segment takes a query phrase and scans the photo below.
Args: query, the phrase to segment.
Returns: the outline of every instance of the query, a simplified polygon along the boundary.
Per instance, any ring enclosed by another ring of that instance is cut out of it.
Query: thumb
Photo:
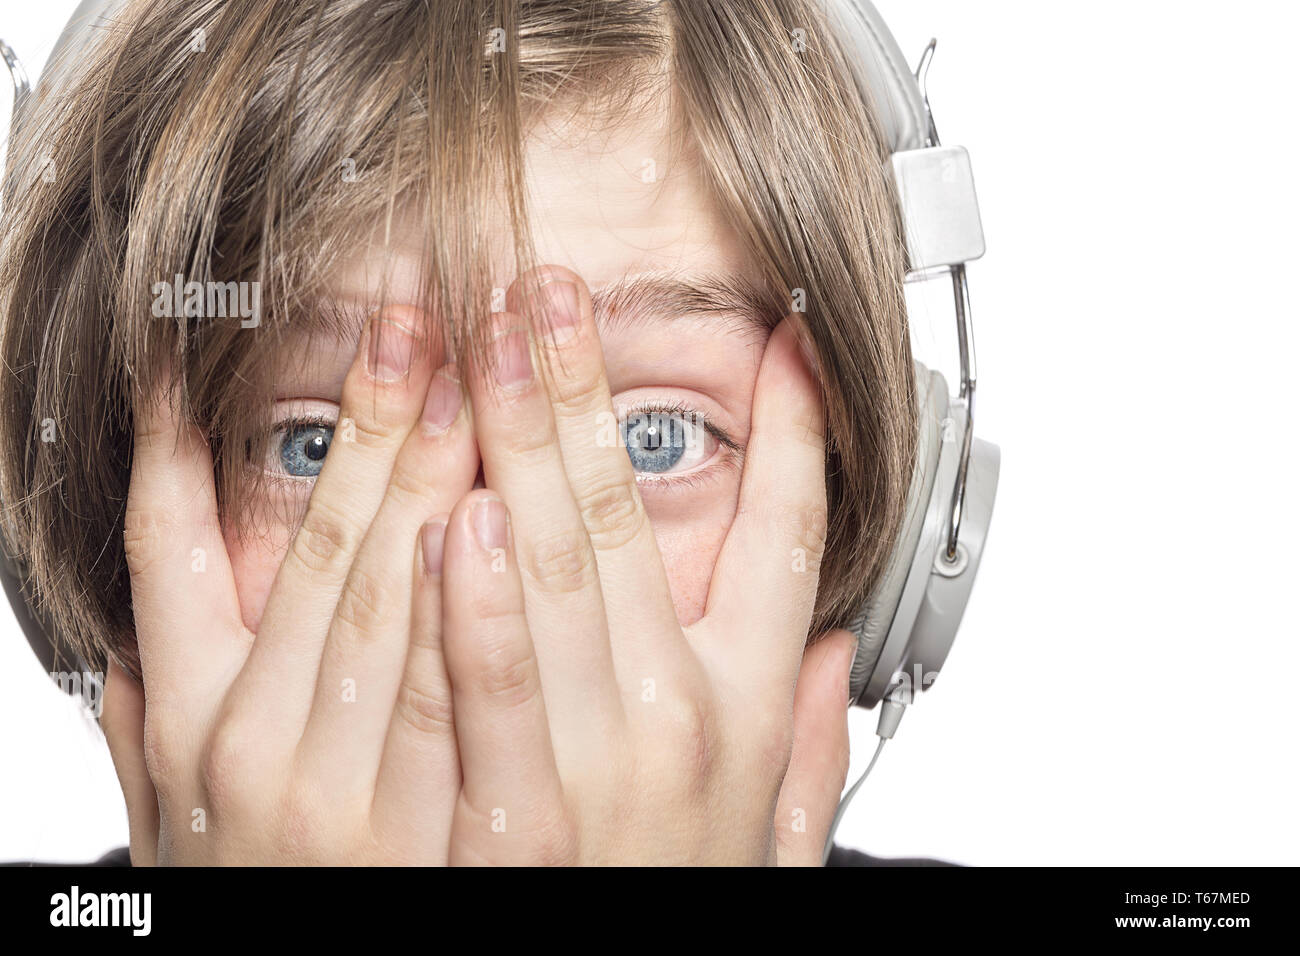
[[[842,629],[828,632],[805,650],[795,689],[793,743],[791,760],[778,799],[775,826],[778,866],[821,866],[824,845],[845,783],[849,766],[848,699],[850,670],[858,641],[852,633]]]
[[[142,687],[111,658],[105,684],[100,725],[106,739],[127,807],[130,836],[130,855],[134,866],[154,865],[156,861],[159,818],[156,793],[147,770],[144,747],[145,694]]]

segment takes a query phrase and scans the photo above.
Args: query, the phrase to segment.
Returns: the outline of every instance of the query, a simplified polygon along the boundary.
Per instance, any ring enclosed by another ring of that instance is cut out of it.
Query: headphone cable
[[[887,740],[891,739],[906,708],[905,704],[892,700],[882,701],[882,707],[876,732],[879,739],[876,749],[868,765],[856,782],[844,795],[839,803],[826,840],[823,853],[823,867],[828,862],[833,845],[833,838],[851,801],[865,781],[878,760]]]

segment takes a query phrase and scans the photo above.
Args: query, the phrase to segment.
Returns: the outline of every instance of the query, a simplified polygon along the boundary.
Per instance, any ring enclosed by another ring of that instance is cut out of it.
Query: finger
[[[197,427],[182,419],[168,382],[152,395],[137,400],[132,464],[124,526],[124,547],[130,575],[133,614],[143,676],[150,689],[151,715],[172,741],[198,741],[247,654],[251,637],[243,626],[233,574],[221,532],[210,447]]]
[[[635,615],[613,615],[608,625],[613,659],[624,673],[640,674],[665,652],[684,654],[689,650],[681,634],[660,552],[636,483],[636,479],[612,405],[601,343],[594,319],[590,291],[578,275],[560,266],[547,266],[521,277],[507,294],[507,307],[531,316],[567,480],[596,558],[602,594],[607,605],[638,607]]]
[[[398,456],[385,495],[345,581],[326,640],[311,714],[298,750],[304,767],[334,791],[375,786],[388,732],[395,716],[412,716],[403,709],[413,698],[399,696],[405,663],[412,650],[413,557],[422,526],[433,516],[450,512],[458,500],[471,490],[479,467],[470,418],[462,411],[461,386],[454,366],[447,366],[433,377],[418,426],[412,429]],[[451,741],[445,737],[436,743],[446,746]]]
[[[100,725],[106,739],[126,804],[130,837],[130,857],[133,866],[150,866],[156,864],[159,821],[157,798],[146,764],[144,745],[145,696],[142,688],[111,659],[105,684]]]
[[[775,825],[778,866],[821,866],[824,845],[845,784],[849,763],[848,699],[850,670],[858,639],[848,631],[837,630],[822,637],[805,650],[794,697],[794,732],[791,760],[779,794]]]
[[[610,734],[622,719],[623,707],[615,681],[606,618],[595,555],[568,483],[549,400],[535,373],[527,324],[514,312],[504,312],[499,315],[493,367],[475,369],[469,380],[477,436],[487,487],[499,493],[513,515],[528,616],[546,693],[548,711],[560,746],[583,747],[592,735]]]
[[[258,638],[231,694],[231,711],[268,727],[281,739],[297,742],[303,733],[314,696],[324,645],[345,581],[371,523],[383,501],[396,458],[423,407],[434,365],[427,320],[422,310],[397,305],[369,320],[343,387],[339,421],[323,467],[318,476],[305,515],[276,576],[259,624]]]
[[[788,689],[797,673],[816,599],[819,570],[826,534],[825,441],[820,387],[801,356],[791,317],[776,326],[765,349],[754,391],[752,421],[736,514],[715,565],[703,620],[690,628],[697,651],[708,660],[710,671],[738,677],[760,691]]]
[[[453,690],[455,725],[463,775],[462,793],[456,812],[456,827],[484,861],[514,862],[526,859],[536,835],[553,832],[563,801],[536,657],[525,616],[523,592],[506,507],[496,493],[480,489],[464,497],[450,516],[444,544],[443,575],[443,638],[447,667]]]
[[[385,748],[372,810],[372,828],[377,832],[389,832],[401,826],[408,842],[419,844],[421,859],[446,859],[453,811],[462,781],[455,735],[454,704],[442,648],[442,603],[441,598],[443,547],[449,515],[440,515],[421,528],[417,551],[409,653]]]

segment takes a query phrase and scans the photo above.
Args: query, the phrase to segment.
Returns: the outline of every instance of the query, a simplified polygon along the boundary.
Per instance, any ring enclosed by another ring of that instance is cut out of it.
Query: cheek
[[[668,508],[647,502],[647,508],[663,560],[678,620],[683,627],[699,621],[705,612],[709,586],[717,559],[733,519],[737,500],[738,488],[726,494],[714,497],[703,507],[693,508],[691,516],[683,517]]]
[[[239,598],[243,623],[251,631],[256,632],[273,582],[291,541],[292,532],[286,525],[277,523],[255,536],[245,536],[246,540],[241,540],[229,526],[224,529],[224,536]]]

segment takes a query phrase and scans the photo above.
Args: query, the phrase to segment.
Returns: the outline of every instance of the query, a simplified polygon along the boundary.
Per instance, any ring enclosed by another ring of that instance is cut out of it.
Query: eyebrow
[[[590,289],[597,328],[610,334],[682,319],[715,321],[724,334],[766,336],[788,310],[788,305],[762,285],[741,274],[714,272],[692,274],[666,270],[629,274]],[[318,329],[341,342],[357,342],[369,311],[359,304],[326,295],[319,298],[314,313]]]
[[[712,319],[730,327],[731,332],[756,334],[769,332],[781,318],[781,306],[764,287],[740,275],[717,273],[690,275],[672,272],[652,272],[627,276],[592,289],[592,300],[597,326],[603,330],[613,332],[683,318]]]

